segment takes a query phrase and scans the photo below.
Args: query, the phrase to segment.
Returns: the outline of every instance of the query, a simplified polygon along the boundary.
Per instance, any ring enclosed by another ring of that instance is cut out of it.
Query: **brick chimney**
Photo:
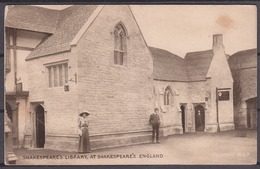
[[[223,41],[222,34],[217,34],[213,35],[213,48],[212,48],[214,53],[218,52],[219,51],[224,51]]]

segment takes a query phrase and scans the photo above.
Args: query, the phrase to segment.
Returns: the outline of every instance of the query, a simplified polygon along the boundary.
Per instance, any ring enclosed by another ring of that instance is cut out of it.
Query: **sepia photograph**
[[[6,165],[255,165],[257,161],[257,8],[253,5],[7,5],[5,9],[4,30],[5,54],[5,76],[4,155]]]

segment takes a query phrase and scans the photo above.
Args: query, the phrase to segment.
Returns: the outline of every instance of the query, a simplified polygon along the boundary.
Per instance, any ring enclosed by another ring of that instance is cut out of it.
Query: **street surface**
[[[257,134],[256,130],[238,130],[236,131],[226,131],[218,133],[191,133],[180,135],[174,135],[163,139],[160,144],[146,144],[123,147],[113,148],[102,150],[97,150],[87,154],[81,154],[74,152],[65,152],[52,150],[40,149],[31,150],[27,149],[19,149],[13,150],[20,160],[16,161],[18,165],[130,165],[136,165],[147,164],[147,165],[184,164],[190,165],[201,164],[256,164],[257,154]]]

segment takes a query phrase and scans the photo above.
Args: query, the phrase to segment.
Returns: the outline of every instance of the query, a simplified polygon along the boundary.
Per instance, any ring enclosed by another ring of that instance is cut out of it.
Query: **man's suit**
[[[156,142],[159,142],[159,132],[160,122],[160,118],[158,114],[156,113],[154,113],[150,115],[149,123],[152,125],[152,130],[153,128],[152,133],[152,140],[154,143],[155,134],[156,136]]]

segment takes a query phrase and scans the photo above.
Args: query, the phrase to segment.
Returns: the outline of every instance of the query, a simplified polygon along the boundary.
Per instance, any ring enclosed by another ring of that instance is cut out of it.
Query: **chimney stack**
[[[214,53],[218,51],[216,50],[223,50],[224,49],[223,42],[222,34],[217,34],[213,35],[213,49]]]

